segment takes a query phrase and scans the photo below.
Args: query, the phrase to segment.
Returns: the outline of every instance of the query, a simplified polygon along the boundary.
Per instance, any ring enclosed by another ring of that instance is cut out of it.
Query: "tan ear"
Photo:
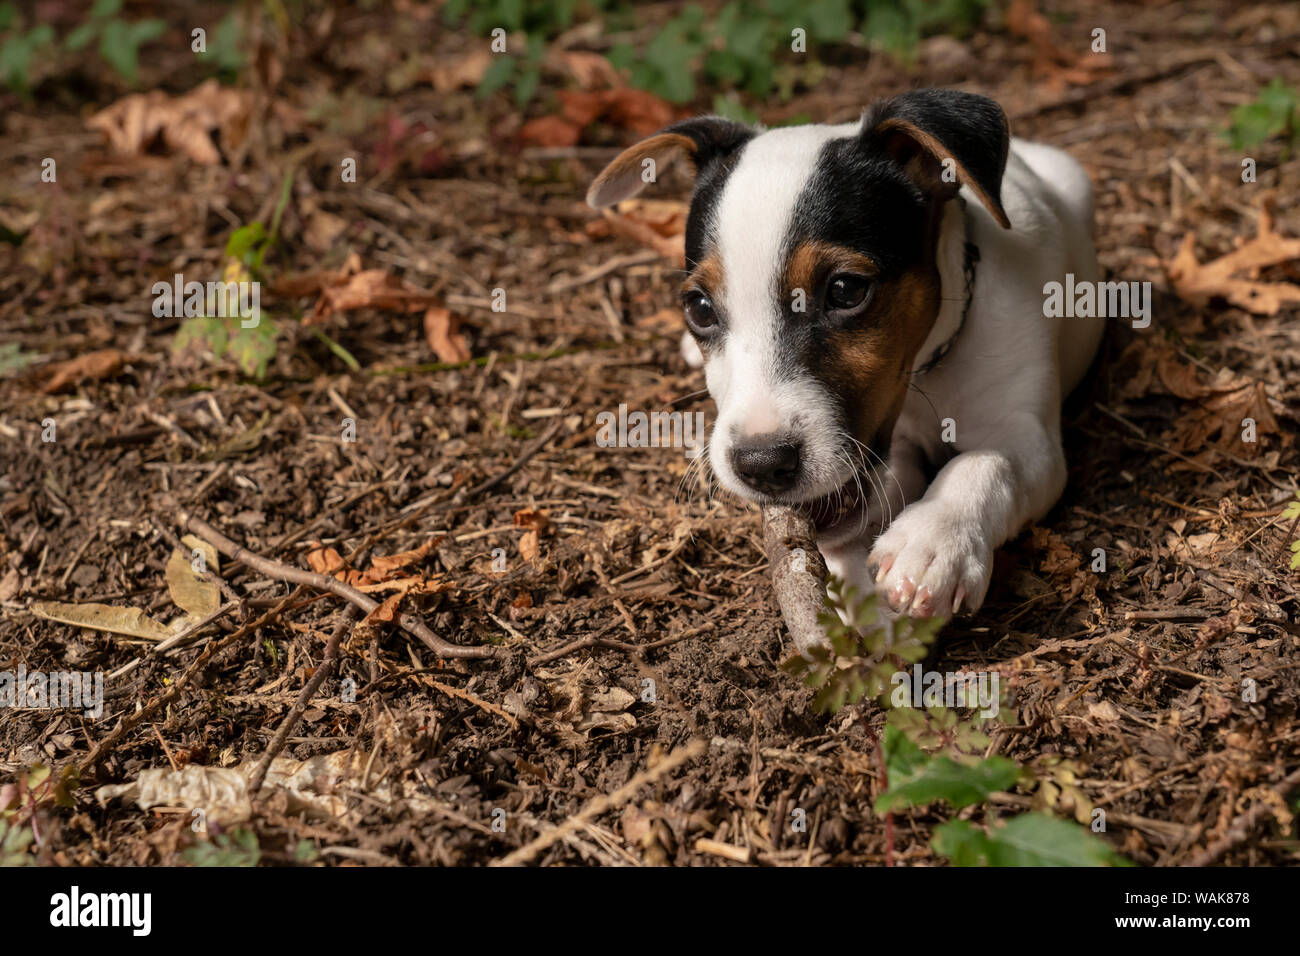
[[[597,209],[608,207],[636,195],[649,183],[657,180],[661,168],[682,153],[693,158],[697,148],[694,139],[680,133],[664,132],[650,137],[625,150],[604,169],[591,184],[586,199],[589,205]]]

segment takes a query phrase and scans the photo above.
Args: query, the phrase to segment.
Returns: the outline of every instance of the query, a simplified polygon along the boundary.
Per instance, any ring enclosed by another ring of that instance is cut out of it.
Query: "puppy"
[[[695,182],[686,231],[686,276],[681,293],[690,338],[684,351],[703,365],[719,413],[709,441],[709,461],[722,486],[758,504],[800,504],[811,514],[828,567],[864,593],[879,592],[896,615],[943,616],[980,608],[990,581],[994,550],[1055,504],[1067,479],[1060,433],[1060,405],[1090,365],[1103,331],[1101,320],[1044,318],[1044,284],[1073,273],[1076,283],[1097,281],[1088,175],[1066,153],[1010,137],[1004,111],[985,96],[923,89],[869,107],[858,122],[760,130],[714,116],[680,122],[626,150],[597,177],[586,198],[597,209],[636,195],[670,159],[682,155],[694,166]]]

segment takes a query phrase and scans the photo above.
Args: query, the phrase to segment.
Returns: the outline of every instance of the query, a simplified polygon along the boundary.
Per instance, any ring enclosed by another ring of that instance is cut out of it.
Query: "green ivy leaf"
[[[1055,866],[1066,867],[1131,865],[1103,840],[1077,824],[1039,813],[1027,813],[1013,817],[1003,825],[995,825],[986,832],[979,831],[966,821],[951,821],[936,828],[933,846],[936,851],[952,860],[957,866]]]
[[[200,843],[184,851],[181,856],[193,865],[201,867],[252,867],[257,865],[260,860],[260,849],[256,835],[248,828],[239,828],[231,833],[217,835],[212,841]]]
[[[504,87],[513,75],[517,61],[514,56],[506,55],[494,55],[493,60],[481,79],[476,94],[477,98],[484,99],[490,96],[498,90]]]
[[[1014,784],[1020,774],[1019,766],[1005,757],[996,756],[971,764],[958,763],[947,756],[937,756],[906,769],[901,766],[889,769],[889,789],[878,797],[875,803],[875,812],[882,813],[903,807],[923,806],[942,800],[956,809],[982,802],[992,793],[1004,791]],[[921,749],[909,741],[909,745],[919,754]],[[891,729],[887,725],[886,738]],[[894,732],[902,736],[895,727]]]
[[[106,22],[100,35],[100,52],[105,61],[120,75],[133,85],[138,80],[138,54],[141,46],[163,34],[166,29],[165,22],[155,19],[131,23],[114,19]]]

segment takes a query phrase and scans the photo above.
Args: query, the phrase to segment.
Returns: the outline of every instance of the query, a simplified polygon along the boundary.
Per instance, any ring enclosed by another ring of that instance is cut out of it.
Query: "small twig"
[[[558,416],[552,425],[528,446],[520,455],[511,466],[501,473],[474,486],[465,493],[464,497],[471,499],[485,493],[503,482],[515,474],[533,457],[546,446],[557,433],[562,425],[562,419]]]
[[[302,690],[290,711],[282,722],[250,780],[248,791],[250,797],[258,794],[273,761],[284,747],[291,732],[295,729],[310,701],[326,678],[331,674],[336,664],[342,636],[351,626],[355,611],[349,606],[344,611],[341,619],[328,639],[324,653],[324,658]]]
[[[268,577],[307,586],[320,591],[328,591],[349,602],[367,614],[379,606],[379,602],[337,578],[293,567],[253,553],[226,537],[206,522],[182,510],[177,517],[181,525],[206,540],[220,551]],[[393,618],[403,630],[420,640],[440,657],[465,659],[504,658],[510,653],[506,649],[487,646],[464,646],[452,644],[438,637],[421,621],[410,614],[400,613]]]
[[[653,767],[636,774],[624,785],[611,793],[594,798],[582,810],[559,825],[491,864],[495,866],[515,866],[524,864],[569,834],[584,827],[587,823],[609,810],[622,805],[632,798],[644,786],[670,773],[688,761],[703,754],[708,747],[703,740],[696,739],[669,755]]]
[[[646,652],[676,643],[706,633],[711,633],[716,629],[711,626],[703,626],[685,631],[681,634],[664,638],[642,645],[637,645],[613,640],[597,635],[579,639],[552,651],[530,658],[527,663],[530,668],[542,664],[547,663],[580,650],[597,646],[621,651],[643,658]]]
[[[236,602],[227,602],[211,614],[189,626],[184,630],[150,647],[148,651],[110,673],[109,678],[115,680],[131,672],[149,657],[154,657],[169,651],[184,643],[188,643],[192,637],[228,613],[236,606]]]
[[[500,707],[482,699],[467,691],[441,682],[421,674],[423,680],[437,690],[449,696],[463,700],[489,713],[504,719],[512,729],[518,729],[519,725],[518,720]]]
[[[155,721],[150,723],[161,745],[173,771],[179,770],[179,768],[173,754],[162,735]]]
[[[1223,836],[1209,845],[1191,862],[1190,866],[1199,867],[1208,866],[1216,862],[1230,850],[1247,840],[1262,817],[1273,809],[1273,804],[1262,801],[1234,819]],[[1291,790],[1300,785],[1300,769],[1297,769],[1282,780],[1274,789],[1283,804]]]
[[[705,853],[747,865],[752,862],[752,849],[720,842],[709,838],[699,838],[694,845],[694,850],[698,853]]]
[[[1125,620],[1132,621],[1192,620],[1202,620],[1213,616],[1213,611],[1195,608],[1169,608],[1163,609],[1129,611],[1125,613]]]
[[[262,616],[240,627],[222,639],[210,642],[196,659],[164,693],[148,702],[140,709],[121,718],[116,726],[106,737],[99,741],[89,755],[80,762],[78,770],[83,775],[100,761],[128,732],[174,700],[193,678],[219,652],[229,647],[246,635],[255,631],[279,615],[283,609],[298,597],[301,589],[297,589]]]
[[[573,289],[597,280],[612,272],[626,267],[649,264],[662,259],[661,253],[651,250],[611,258],[601,265],[574,277],[564,277],[552,281],[546,288],[546,294],[553,295]]]

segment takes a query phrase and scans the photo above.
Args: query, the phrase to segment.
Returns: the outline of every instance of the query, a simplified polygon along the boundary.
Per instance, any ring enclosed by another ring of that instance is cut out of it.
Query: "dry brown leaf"
[[[561,115],[532,119],[521,128],[519,135],[523,143],[546,147],[563,147],[577,144],[584,130],[599,120],[626,129],[639,136],[646,136],[670,124],[676,116],[668,103],[650,93],[623,86],[607,90],[561,90],[558,94],[562,104]]]
[[[219,554],[212,545],[194,535],[185,535],[181,540],[188,550],[173,549],[165,568],[165,578],[173,603],[195,619],[202,619],[216,611],[221,603],[220,589],[214,581],[201,579],[193,568],[193,549],[199,550],[204,560],[204,566],[215,571],[219,570]]]
[[[38,601],[31,605],[31,612],[39,617],[56,622],[150,640],[160,641],[172,636],[173,632],[166,627],[146,615],[142,609],[134,607],[121,607],[94,603],[82,604],[71,604],[58,602]]]
[[[128,95],[87,120],[87,127],[104,133],[114,151],[124,155],[139,156],[159,144],[170,153],[178,153],[204,165],[218,165],[222,158],[213,137],[214,131],[219,133],[221,142],[227,149],[243,141],[252,107],[252,95],[247,91],[221,86],[214,78],[181,96],[172,97],[161,91]]]
[[[303,319],[303,325],[316,325],[324,322],[335,312],[361,308],[372,308],[391,311],[410,312],[429,308],[435,304],[434,295],[413,288],[384,269],[370,269],[344,277],[340,282],[324,287],[312,312]]]
[[[405,595],[406,591],[398,591],[390,596],[365,616],[361,624],[371,624],[376,622],[391,623],[399,613],[398,606]]]
[[[1279,435],[1284,445],[1290,445],[1293,436],[1281,432],[1263,383],[1244,378],[1236,380],[1230,390],[1211,395],[1181,417],[1168,436],[1168,442],[1177,450],[1198,456],[1215,446],[1231,456],[1252,458],[1261,453],[1264,444],[1257,439],[1264,436]],[[1243,421],[1248,418],[1255,421],[1256,442],[1242,441]]]
[[[526,562],[531,562],[540,554],[540,544],[538,531],[531,530],[526,532],[520,539],[519,544],[519,552],[522,559]]]
[[[591,90],[601,86],[618,87],[623,86],[623,80],[619,72],[604,55],[588,51],[571,51],[557,51],[548,57],[553,63],[573,77],[582,90]]]
[[[523,144],[547,148],[562,148],[576,145],[581,138],[582,128],[563,116],[547,116],[530,120],[520,129],[519,138]]]
[[[417,548],[391,555],[374,557],[366,576],[375,582],[388,577],[394,572],[422,560],[431,550],[445,539],[445,534],[429,539]]]
[[[307,560],[311,570],[319,574],[332,575],[344,567],[344,560],[337,550],[318,546],[307,553]]]
[[[129,357],[118,349],[104,349],[81,355],[66,361],[54,363],[43,368],[39,374],[50,377],[42,389],[45,394],[53,394],[69,389],[87,381],[94,381],[114,376],[120,371]]]
[[[456,90],[477,87],[492,62],[493,54],[488,50],[480,47],[447,63],[433,66],[429,72],[429,81],[437,92],[448,92]]]
[[[1274,229],[1273,198],[1268,196],[1261,204],[1256,237],[1241,243],[1236,250],[1207,263],[1200,263],[1195,256],[1195,236],[1192,231],[1186,234],[1176,255],[1166,267],[1177,296],[1194,305],[1204,306],[1217,296],[1231,304],[1256,314],[1275,315],[1286,303],[1300,303],[1300,286],[1291,283],[1258,281],[1261,270],[1300,258],[1300,238],[1288,239]]]
[[[1063,600],[1070,600],[1085,590],[1095,590],[1092,576],[1083,570],[1081,557],[1060,536],[1045,528],[1035,526],[1030,529],[1031,544],[1037,549],[1045,551],[1039,569],[1046,575]]]
[[[529,508],[525,508],[515,512],[513,516],[513,526],[540,532],[544,531],[548,528],[550,523],[549,515],[546,511]]]
[[[1059,44],[1054,38],[1051,22],[1037,10],[1035,0],[1013,0],[1006,11],[1005,24],[1010,33],[1028,40],[1036,52],[1032,67],[1033,72],[1046,78],[1048,86],[1058,91],[1069,85],[1089,85],[1113,72],[1110,58],[1105,54],[1092,53],[1090,41],[1084,50],[1077,51]]]
[[[660,253],[680,267],[685,263],[685,232],[688,203],[672,200],[656,200],[632,199],[618,204],[615,210],[603,210],[604,219],[602,223],[612,232],[632,239]]]
[[[433,306],[426,310],[424,318],[424,331],[429,345],[440,361],[448,363],[459,363],[469,361],[471,356],[465,336],[459,332],[461,320],[447,309],[439,306]]]
[[[343,218],[318,209],[308,217],[303,236],[306,245],[315,252],[322,253],[329,252],[346,229],[348,223]]]
[[[356,585],[357,590],[367,593],[399,592],[403,594],[435,594],[453,589],[454,585],[438,576],[427,577],[423,576],[411,576],[405,578],[391,579],[368,583],[360,583]]]
[[[366,771],[372,760],[365,751],[348,749],[299,761],[282,755],[272,761],[264,782],[264,793],[279,792],[287,795],[287,812],[316,818],[355,822],[362,812],[372,812],[372,804],[394,807],[399,799],[415,812],[429,812],[433,802],[404,783],[380,781]],[[176,771],[166,767],[144,769],[132,783],[104,785],[95,790],[95,796],[101,807],[114,797],[133,802],[143,811],[159,805],[179,806],[203,810],[205,821],[228,827],[249,820],[253,811],[248,785],[262,758],[255,756],[231,768],[190,764]],[[370,782],[366,789],[369,799],[360,805],[350,794],[368,778]]]

